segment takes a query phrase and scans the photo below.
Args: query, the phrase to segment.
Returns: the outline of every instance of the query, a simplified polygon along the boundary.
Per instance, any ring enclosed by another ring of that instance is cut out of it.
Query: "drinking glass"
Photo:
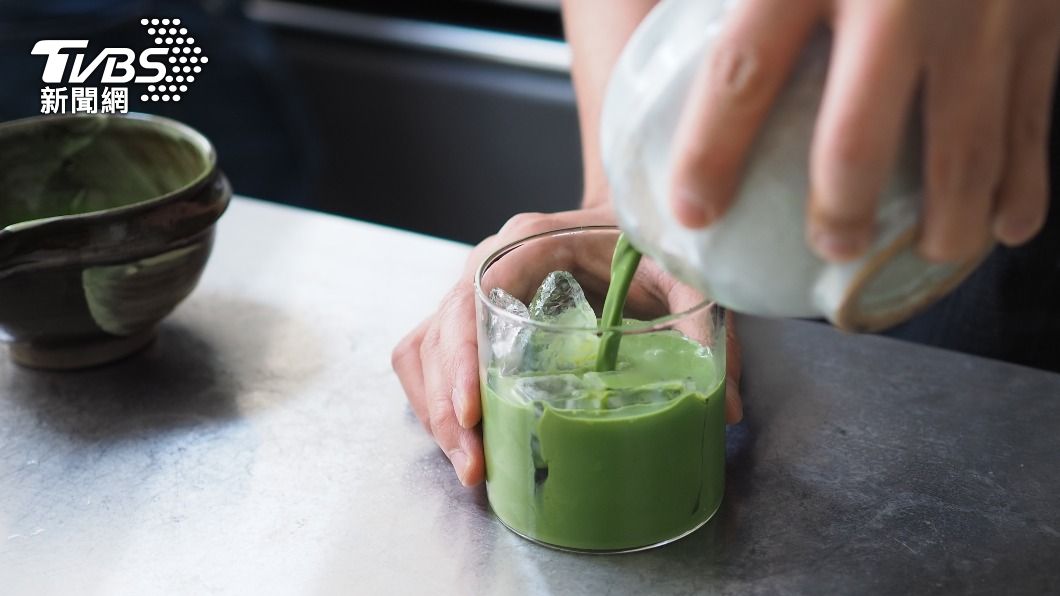
[[[659,546],[686,536],[705,524],[721,505],[724,484],[725,344],[724,311],[696,290],[663,273],[655,262],[644,256],[635,271],[619,327],[600,328],[597,318],[609,285],[611,258],[621,231],[609,225],[551,231],[514,242],[485,259],[475,278],[487,493],[495,515],[515,533],[546,546],[581,552],[628,552]],[[603,337],[620,337],[617,365],[610,371],[597,371],[597,354]]]

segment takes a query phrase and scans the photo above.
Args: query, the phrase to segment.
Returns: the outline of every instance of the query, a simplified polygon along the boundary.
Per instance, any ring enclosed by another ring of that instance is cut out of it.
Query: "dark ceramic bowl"
[[[218,166],[211,142],[193,129],[169,119],[144,115],[110,116],[37,116],[0,125],[0,337],[10,343],[10,356],[18,363],[37,368],[68,369],[91,366],[122,358],[147,345],[155,337],[157,324],[193,291],[204,269],[212,248],[216,222],[230,204],[231,188]]]

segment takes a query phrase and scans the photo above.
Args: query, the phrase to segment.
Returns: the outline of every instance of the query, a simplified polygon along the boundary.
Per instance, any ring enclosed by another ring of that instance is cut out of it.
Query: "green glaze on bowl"
[[[123,357],[152,341],[155,328],[196,286],[211,252],[215,223],[230,202],[231,192],[208,139],[185,125],[159,117],[134,115],[126,116],[46,116],[0,124],[0,336],[11,343],[10,355],[19,363],[42,368],[76,368],[95,365]]]
[[[88,308],[93,319],[100,328],[113,335],[124,336],[151,325],[169,314],[173,307],[173,299],[182,300],[193,290],[209,256],[212,243],[204,241],[159,255],[150,257],[126,264],[91,267],[82,270],[82,283]]]

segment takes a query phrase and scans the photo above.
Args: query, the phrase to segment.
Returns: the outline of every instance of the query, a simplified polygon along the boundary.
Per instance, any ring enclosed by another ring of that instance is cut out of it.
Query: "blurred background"
[[[221,164],[239,194],[331,212],[474,243],[495,231],[514,212],[571,209],[580,202],[581,168],[577,121],[557,0],[409,0],[393,1],[213,0],[52,0],[48,1],[0,0],[0,121],[39,114],[44,57],[29,53],[39,39],[89,39],[88,59],[104,47],[146,48],[151,42],[139,22],[144,17],[180,18],[210,61],[179,103],[144,102],[131,90],[129,109],[171,116],[197,127],[215,143]]]

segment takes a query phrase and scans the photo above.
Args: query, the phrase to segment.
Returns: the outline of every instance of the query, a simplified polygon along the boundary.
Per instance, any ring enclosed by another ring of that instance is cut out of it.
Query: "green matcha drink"
[[[724,332],[716,311],[673,317],[655,325],[622,318],[622,306],[640,257],[610,230],[610,246],[617,246],[602,322],[598,320],[574,275],[560,270],[548,274],[528,306],[495,285],[488,294],[489,305],[480,304],[480,341],[483,369],[482,403],[488,498],[494,511],[507,526],[527,538],[561,548],[590,551],[626,551],[662,544],[685,535],[706,522],[721,504],[724,472]],[[479,281],[489,280],[489,259]],[[535,251],[535,258],[558,251]]]

